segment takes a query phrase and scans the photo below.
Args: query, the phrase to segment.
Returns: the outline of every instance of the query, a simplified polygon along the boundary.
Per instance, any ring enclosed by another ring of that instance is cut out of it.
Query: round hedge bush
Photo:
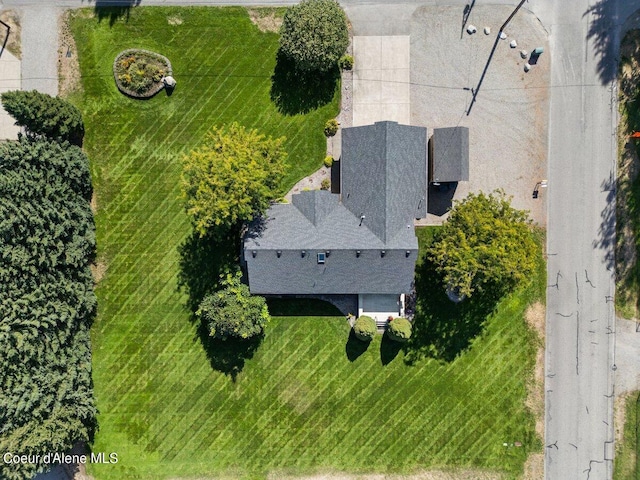
[[[371,317],[365,316],[360,316],[356,321],[353,328],[355,336],[360,340],[367,342],[371,341],[377,332],[376,322]]]
[[[163,78],[172,75],[172,70],[170,61],[165,57],[161,55],[150,51],[139,49],[129,49],[120,53],[114,61],[113,68],[115,81],[118,88],[122,93],[135,98],[150,98],[164,88]]]
[[[324,166],[327,168],[331,168],[333,164],[334,160],[332,156],[326,156],[323,162]]]
[[[387,332],[388,336],[393,340],[399,342],[404,342],[408,341],[411,336],[412,330],[412,326],[410,322],[405,318],[399,317],[401,318],[396,318],[389,322]]]
[[[339,127],[339,122],[335,119],[329,119],[325,124],[324,130],[325,136],[330,137],[331,137],[335,136],[337,132]]]

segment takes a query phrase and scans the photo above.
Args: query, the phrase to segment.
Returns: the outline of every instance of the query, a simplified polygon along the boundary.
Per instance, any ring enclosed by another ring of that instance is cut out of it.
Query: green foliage
[[[410,322],[405,318],[400,317],[396,318],[389,322],[387,330],[387,334],[392,340],[403,343],[408,341],[411,336],[412,330],[412,326]]]
[[[223,289],[210,295],[205,296],[196,314],[207,327],[209,332],[210,336],[224,340],[230,337],[241,339],[247,339],[261,334],[270,318],[266,302],[263,297],[251,295],[248,286],[241,282],[241,272],[235,274],[228,274],[222,283]]]
[[[621,425],[616,428],[623,428],[623,435],[622,440],[616,443],[616,451],[614,463],[614,480],[638,480],[640,476],[640,392],[636,391],[619,398],[624,401],[620,407],[625,409],[624,418],[624,426]]]
[[[24,127],[29,134],[37,136],[41,135],[54,140],[68,141],[76,145],[82,145],[84,133],[84,125],[81,113],[76,107],[64,99],[41,93],[35,90],[27,91],[17,91],[4,92],[0,97],[4,108],[16,121],[16,125]]]
[[[344,55],[340,58],[339,63],[339,67],[344,70],[352,70],[354,64],[354,60],[353,56],[349,55]]]
[[[202,145],[183,158],[182,189],[186,212],[191,219],[195,229],[201,235],[205,235],[208,229],[215,227],[227,227],[232,228],[241,222],[250,220],[266,211],[270,201],[278,197],[281,192],[278,187],[282,179],[286,154],[282,146],[285,138],[273,139],[260,134],[254,129],[246,129],[235,122],[228,126],[215,127],[207,134]]]
[[[326,178],[324,178],[321,182],[321,190],[329,190],[331,187],[331,183],[330,179]]]
[[[143,94],[150,90],[154,84],[158,84],[169,68],[159,56],[152,55],[142,51],[136,51],[129,54],[125,53],[114,62],[115,73],[122,87],[127,91]]]
[[[325,136],[329,137],[333,137],[337,133],[339,126],[339,122],[335,119],[330,119],[325,123],[324,132]]]
[[[302,2],[287,9],[280,32],[281,33],[280,44],[281,51],[294,62],[297,68],[303,71],[317,71],[324,72],[334,67],[347,48],[348,42],[348,33],[346,17],[336,0],[303,0]]]
[[[327,168],[331,168],[333,164],[334,160],[332,156],[326,156],[323,162],[324,166]]]
[[[437,267],[437,271],[444,277],[444,284],[461,297],[469,297],[474,291],[483,291],[489,289],[502,294],[512,291],[518,284],[528,279],[535,272],[538,249],[532,231],[531,223],[526,212],[514,209],[503,192],[497,191],[487,196],[483,193],[471,194],[464,200],[455,204],[448,219],[437,236],[437,240],[430,247],[428,254]]]
[[[363,315],[358,318],[355,323],[353,328],[355,336],[360,340],[367,342],[371,341],[374,337],[377,332],[377,327],[374,319],[368,316]]]
[[[0,378],[0,451],[39,454],[50,451],[67,451],[78,441],[91,439],[95,428],[95,409],[91,378],[91,356],[89,330],[96,311],[96,299],[89,265],[95,253],[95,236],[92,212],[90,208],[91,186],[87,159],[79,148],[65,144],[23,137],[18,141],[0,144],[0,313],[0,356],[3,374]],[[0,478],[31,479],[37,465],[6,465],[0,462]]]

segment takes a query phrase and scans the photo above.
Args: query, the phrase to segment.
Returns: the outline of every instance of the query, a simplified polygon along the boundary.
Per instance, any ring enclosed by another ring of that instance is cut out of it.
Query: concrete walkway
[[[629,392],[640,390],[640,330],[638,330],[638,324],[634,321],[616,318],[616,335],[615,362],[616,367],[615,376],[615,393],[618,395]]]
[[[19,90],[21,87],[21,61],[5,49],[0,54],[0,93],[12,90]],[[12,140],[17,139],[20,128],[14,125],[15,121],[0,106],[0,140]]]
[[[60,9],[54,6],[28,5],[20,9],[22,25],[22,49],[23,53],[22,66],[22,90],[28,90],[34,89],[54,96],[58,94],[58,21],[60,13]]]

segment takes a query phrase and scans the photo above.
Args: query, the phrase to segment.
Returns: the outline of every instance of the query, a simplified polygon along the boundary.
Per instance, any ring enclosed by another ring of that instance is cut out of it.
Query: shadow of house
[[[278,51],[276,58],[276,65],[271,79],[272,83],[270,93],[271,100],[282,115],[294,115],[307,113],[331,102],[334,97],[339,86],[340,71],[337,66],[326,72],[304,72],[297,69],[293,61]]]
[[[141,5],[141,0],[95,0],[94,7],[94,13],[100,23],[104,19],[109,19],[109,25],[112,26],[121,18],[125,18],[128,22],[131,8]]]

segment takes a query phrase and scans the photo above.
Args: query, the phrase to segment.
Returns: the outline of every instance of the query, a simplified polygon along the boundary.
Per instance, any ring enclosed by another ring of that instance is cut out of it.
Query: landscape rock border
[[[167,68],[167,72],[165,76],[172,76],[173,74],[171,63],[167,57],[158,53],[143,49],[137,48],[132,48],[121,51],[115,58],[113,64],[113,75],[118,89],[124,94],[130,97],[140,99],[146,99],[154,96],[166,86],[163,81],[158,82],[154,85],[146,92],[142,94],[129,89],[121,83],[118,77],[116,66],[119,60],[126,55],[143,54],[150,56],[155,57],[160,61],[165,64]]]

